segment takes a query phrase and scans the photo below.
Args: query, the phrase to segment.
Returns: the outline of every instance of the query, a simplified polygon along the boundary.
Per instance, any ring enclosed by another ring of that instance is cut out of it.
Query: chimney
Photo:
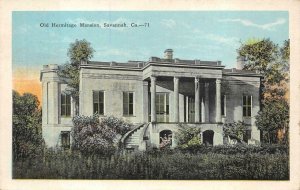
[[[87,64],[87,61],[82,59],[80,62],[81,65]]]
[[[243,70],[245,64],[245,60],[246,61],[244,56],[238,56],[237,58],[237,62],[236,69],[239,70]]]
[[[164,52],[164,59],[169,59],[169,60],[173,59],[173,50],[171,49],[166,49]]]

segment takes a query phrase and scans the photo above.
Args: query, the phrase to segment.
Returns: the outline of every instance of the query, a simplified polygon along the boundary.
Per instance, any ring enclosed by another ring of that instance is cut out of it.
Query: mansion
[[[241,57],[237,61],[237,68],[227,69],[218,61],[184,60],[173,57],[173,49],[166,49],[163,58],[152,57],[147,61],[130,61],[126,63],[90,61],[80,63],[79,115],[90,116],[96,113],[100,114],[100,118],[113,115],[135,125],[133,129],[123,136],[122,141],[127,149],[145,150],[149,148],[159,148],[165,142],[169,143],[171,147],[176,147],[176,132],[181,126],[201,128],[202,143],[213,145],[221,145],[225,143],[230,143],[230,139],[223,138],[223,124],[242,121],[247,125],[247,134],[243,137],[245,142],[251,143],[260,141],[260,132],[255,124],[255,117],[260,109],[260,93],[261,75],[254,72],[242,70],[244,61]],[[75,105],[70,95],[64,92],[68,85],[57,74],[59,67],[53,64],[44,66],[41,72],[42,90],[42,131],[45,142],[48,147],[55,147],[60,146],[69,147],[72,140],[70,133],[72,126],[72,118],[75,114]]]

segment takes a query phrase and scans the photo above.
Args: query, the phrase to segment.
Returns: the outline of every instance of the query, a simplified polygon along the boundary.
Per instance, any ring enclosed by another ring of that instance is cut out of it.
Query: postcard
[[[299,26],[295,24],[300,15],[297,1],[288,1],[272,6],[268,1],[256,2],[262,6],[257,9],[255,2],[249,2],[247,7],[240,1],[234,3],[189,1],[183,3],[166,1],[161,4],[155,2],[150,8],[140,4],[119,2],[72,2],[67,1],[40,3],[29,1],[38,7],[30,8],[29,4],[4,2],[0,16],[3,27],[1,58],[1,84],[2,106],[1,121],[2,139],[1,151],[4,156],[1,160],[1,189],[38,189],[42,187],[64,189],[103,188],[107,189],[116,188],[130,189],[138,187],[145,189],[184,188],[199,189],[203,187],[210,189],[221,187],[225,189],[250,189],[264,186],[271,189],[299,189],[299,111],[297,100],[300,92],[297,63],[299,46],[296,42],[299,37]],[[69,2],[70,8],[64,8]]]

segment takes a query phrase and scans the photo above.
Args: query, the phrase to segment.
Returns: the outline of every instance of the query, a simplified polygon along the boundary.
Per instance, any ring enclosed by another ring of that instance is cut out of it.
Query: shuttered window
[[[252,96],[244,95],[243,98],[243,117],[251,117],[252,113],[251,114],[252,110]]]
[[[134,100],[134,96],[133,92],[123,92],[123,115],[126,116],[132,116],[134,111],[133,112],[134,103],[133,98]]]
[[[104,115],[104,92],[102,91],[93,91],[93,113],[98,113],[100,115]]]
[[[71,96],[67,94],[63,94],[65,93],[61,94],[61,116],[63,117],[67,117],[71,116]]]

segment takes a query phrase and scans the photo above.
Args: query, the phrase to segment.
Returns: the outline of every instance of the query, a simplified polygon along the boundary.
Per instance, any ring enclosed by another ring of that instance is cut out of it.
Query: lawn
[[[272,152],[268,151],[248,151],[241,153],[241,151],[231,151],[237,148],[230,148],[224,151],[224,148],[212,148],[214,150],[197,152],[173,150],[174,151],[156,151],[128,153],[121,153],[110,156],[93,155],[89,156],[85,156],[81,154],[68,151],[46,151],[42,157],[29,159],[21,161],[15,161],[13,165],[13,178],[18,179],[107,179],[149,179],[204,180],[208,179],[221,180],[227,179],[270,180],[289,180],[289,157],[287,152],[277,151]]]

